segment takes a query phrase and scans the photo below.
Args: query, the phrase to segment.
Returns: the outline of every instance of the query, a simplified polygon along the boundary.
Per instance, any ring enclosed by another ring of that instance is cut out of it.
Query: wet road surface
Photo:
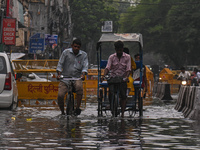
[[[15,111],[0,110],[0,149],[2,150],[6,149],[10,150],[14,149],[41,150],[48,149],[46,150],[73,149],[90,149],[113,150],[117,149],[122,150],[126,149],[129,150],[182,150],[196,150],[200,149],[200,124],[198,121],[194,121],[184,118],[181,112],[174,111],[175,101],[166,102],[155,99],[148,105],[144,106],[145,109],[143,118],[139,118],[137,114],[133,117],[129,117],[127,112],[124,118],[119,117],[113,118],[110,115],[102,117],[97,117],[97,103],[95,97],[90,97],[87,102],[86,109],[82,108],[83,110],[80,116],[71,118],[68,120],[66,116],[61,116],[58,107],[50,107],[46,108],[36,107],[20,107]]]

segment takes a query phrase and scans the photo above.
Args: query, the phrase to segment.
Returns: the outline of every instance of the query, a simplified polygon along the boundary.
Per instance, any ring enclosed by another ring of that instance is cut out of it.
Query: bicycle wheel
[[[102,104],[103,94],[103,90],[101,88],[99,91],[98,105],[98,116],[102,116]]]
[[[114,115],[114,105],[115,97],[113,93],[112,98],[110,106],[111,104],[110,109],[110,110],[112,114],[113,117]]]
[[[119,104],[119,97],[117,93],[115,93],[115,97],[114,106],[114,116],[117,117],[119,113],[119,106],[118,108]]]
[[[111,108],[111,112],[113,117],[117,117],[119,111],[118,110],[118,104],[119,106],[118,101],[118,95],[119,94],[115,93],[114,94],[112,97]]]
[[[74,98],[73,93],[68,93],[66,105],[67,105],[66,108],[66,114],[68,115],[72,115],[74,111]]]
[[[139,94],[138,99],[138,104],[139,108],[138,106],[139,110],[139,116],[143,116],[143,97],[142,99],[141,94]]]

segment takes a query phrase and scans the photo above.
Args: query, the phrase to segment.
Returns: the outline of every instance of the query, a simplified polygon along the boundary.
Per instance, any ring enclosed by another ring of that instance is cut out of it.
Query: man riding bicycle
[[[182,80],[185,79],[186,81],[190,80],[191,75],[187,70],[186,72],[185,67],[181,67],[180,69],[181,71],[178,77],[177,78],[178,80]]]
[[[62,53],[57,66],[57,74],[58,74],[57,78],[60,78],[61,74],[62,75],[67,78],[82,78],[84,81],[88,68],[88,60],[87,53],[81,50],[80,49],[81,45],[81,41],[78,39],[76,39],[72,41],[71,48],[65,49]],[[57,98],[59,107],[62,115],[65,115],[64,108],[64,99],[65,95],[69,90],[68,91],[68,86],[70,86],[70,81],[64,80],[61,79],[58,88],[58,96]],[[76,95],[77,100],[77,104],[75,112],[75,115],[80,115],[81,111],[80,107],[83,93],[83,87],[82,80],[76,80],[78,81],[74,81],[73,85],[75,88],[75,89],[77,96]]]
[[[121,78],[122,80],[122,82],[120,84],[119,91],[120,97],[121,113],[121,117],[124,117],[124,113],[126,106],[126,100],[127,96],[126,95],[127,87],[127,83],[129,75],[131,71],[131,59],[130,55],[123,52],[123,49],[124,45],[122,41],[118,41],[114,43],[116,53],[113,54],[109,56],[107,65],[104,72],[104,77],[110,73],[110,75],[111,79],[110,78],[108,82],[109,88],[109,100],[111,104],[112,95],[113,95],[115,91],[115,87],[114,84],[112,84],[111,80],[116,81],[117,79]]]

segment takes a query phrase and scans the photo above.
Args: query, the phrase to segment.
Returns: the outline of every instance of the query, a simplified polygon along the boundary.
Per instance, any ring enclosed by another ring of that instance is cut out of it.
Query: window
[[[7,72],[6,62],[4,57],[0,56],[0,74],[6,74]]]

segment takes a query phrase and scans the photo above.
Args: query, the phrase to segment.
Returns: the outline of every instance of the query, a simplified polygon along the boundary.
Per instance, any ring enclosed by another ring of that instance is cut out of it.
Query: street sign
[[[36,54],[44,52],[44,48],[45,40],[42,35],[41,33],[38,33],[30,37],[29,44],[29,53],[38,53]]]
[[[4,18],[3,21],[3,28],[2,43],[4,43],[6,45],[15,45],[16,41],[16,19],[10,19]]]
[[[57,46],[58,35],[55,35],[45,34],[45,45],[47,45],[52,46],[56,44]]]
[[[113,22],[111,21],[104,21],[103,24],[101,31],[102,32],[113,32]]]

